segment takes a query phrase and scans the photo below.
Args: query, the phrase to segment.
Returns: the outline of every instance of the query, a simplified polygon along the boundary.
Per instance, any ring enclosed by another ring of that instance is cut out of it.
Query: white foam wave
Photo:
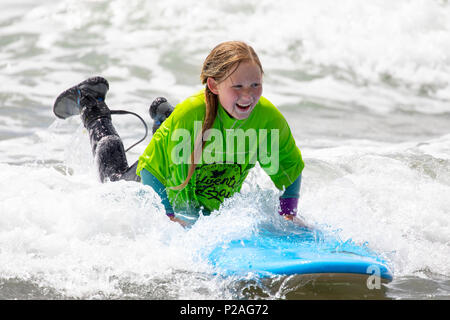
[[[202,61],[211,48],[218,43],[230,39],[244,40],[252,44],[260,54],[271,85],[277,78],[284,78],[283,85],[268,87],[268,92],[280,97],[291,94],[299,98],[303,97],[303,88],[312,86],[315,82],[304,83],[315,78],[322,95],[339,100],[344,92],[344,101],[355,100],[375,110],[395,110],[404,106],[420,112],[442,113],[448,111],[448,94],[450,51],[450,6],[443,2],[418,0],[393,2],[381,0],[366,4],[350,0],[337,2],[325,0],[313,2],[301,1],[254,1],[223,3],[219,1],[156,1],[148,2],[140,0],[90,1],[77,1],[67,0],[56,5],[52,3],[37,6],[18,20],[2,29],[3,36],[17,37],[17,41],[8,41],[2,53],[2,60],[7,61],[8,90],[19,90],[26,71],[36,69],[36,63],[46,71],[36,89],[50,97],[55,95],[55,85],[65,87],[97,72],[111,78],[126,81],[126,85],[113,87],[119,103],[135,101],[136,92],[153,92],[167,95],[180,101],[201,85],[196,81]],[[31,59],[16,59],[20,51]],[[67,63],[77,72],[67,73]],[[386,94],[376,96],[380,89]],[[381,105],[377,104],[379,97],[383,100]],[[395,92],[394,101],[388,101]],[[340,83],[337,88],[333,88],[335,82]],[[43,87],[44,82],[52,86]],[[146,97],[147,101],[156,96]]]

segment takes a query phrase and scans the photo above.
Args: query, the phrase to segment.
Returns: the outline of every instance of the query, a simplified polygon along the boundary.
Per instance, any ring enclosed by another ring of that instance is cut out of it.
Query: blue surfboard
[[[381,258],[365,245],[358,245],[350,240],[343,242],[336,236],[332,234],[327,235],[317,230],[302,229],[295,233],[289,233],[272,230],[264,229],[246,239],[234,240],[220,244],[210,253],[208,259],[222,274],[231,275],[244,275],[250,273],[260,276],[281,275],[325,275],[360,276],[367,277],[373,275],[378,276],[385,282],[391,281],[393,277],[392,273],[386,261]]]

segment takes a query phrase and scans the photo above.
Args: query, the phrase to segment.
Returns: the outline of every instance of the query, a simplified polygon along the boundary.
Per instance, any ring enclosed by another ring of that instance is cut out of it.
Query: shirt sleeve
[[[300,190],[301,182],[301,174],[285,191],[281,197],[279,198],[280,202],[280,206],[279,215],[296,215]]]
[[[258,161],[262,168],[269,176],[278,189],[282,190],[293,184],[295,180],[299,177],[304,167],[301,153],[297,145],[286,120],[278,109],[265,100],[266,106],[264,110],[266,113],[267,122],[264,126],[267,132],[265,137],[259,141]]]
[[[299,198],[301,183],[301,173],[298,178],[289,186],[285,189],[285,191],[281,197],[282,198]]]
[[[166,212],[166,215],[170,216],[174,216],[174,211],[171,205],[166,192],[166,189],[162,183],[152,174],[147,170],[145,168],[140,171],[141,179],[141,180],[144,185],[148,185],[151,186],[160,197]]]

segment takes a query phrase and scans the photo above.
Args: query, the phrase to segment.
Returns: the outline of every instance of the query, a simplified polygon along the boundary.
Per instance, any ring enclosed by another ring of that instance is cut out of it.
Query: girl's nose
[[[252,94],[251,89],[245,89],[241,91],[240,100],[247,101],[251,101],[252,99]]]

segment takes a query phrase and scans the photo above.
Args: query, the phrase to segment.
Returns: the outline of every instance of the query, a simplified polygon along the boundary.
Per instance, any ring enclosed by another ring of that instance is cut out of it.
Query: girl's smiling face
[[[234,118],[240,120],[248,118],[262,95],[262,73],[260,67],[255,63],[251,61],[240,62],[236,70],[232,69],[231,74],[224,81],[218,82],[211,77],[207,79],[207,84],[209,88],[214,94],[218,95],[219,100],[224,109]]]

